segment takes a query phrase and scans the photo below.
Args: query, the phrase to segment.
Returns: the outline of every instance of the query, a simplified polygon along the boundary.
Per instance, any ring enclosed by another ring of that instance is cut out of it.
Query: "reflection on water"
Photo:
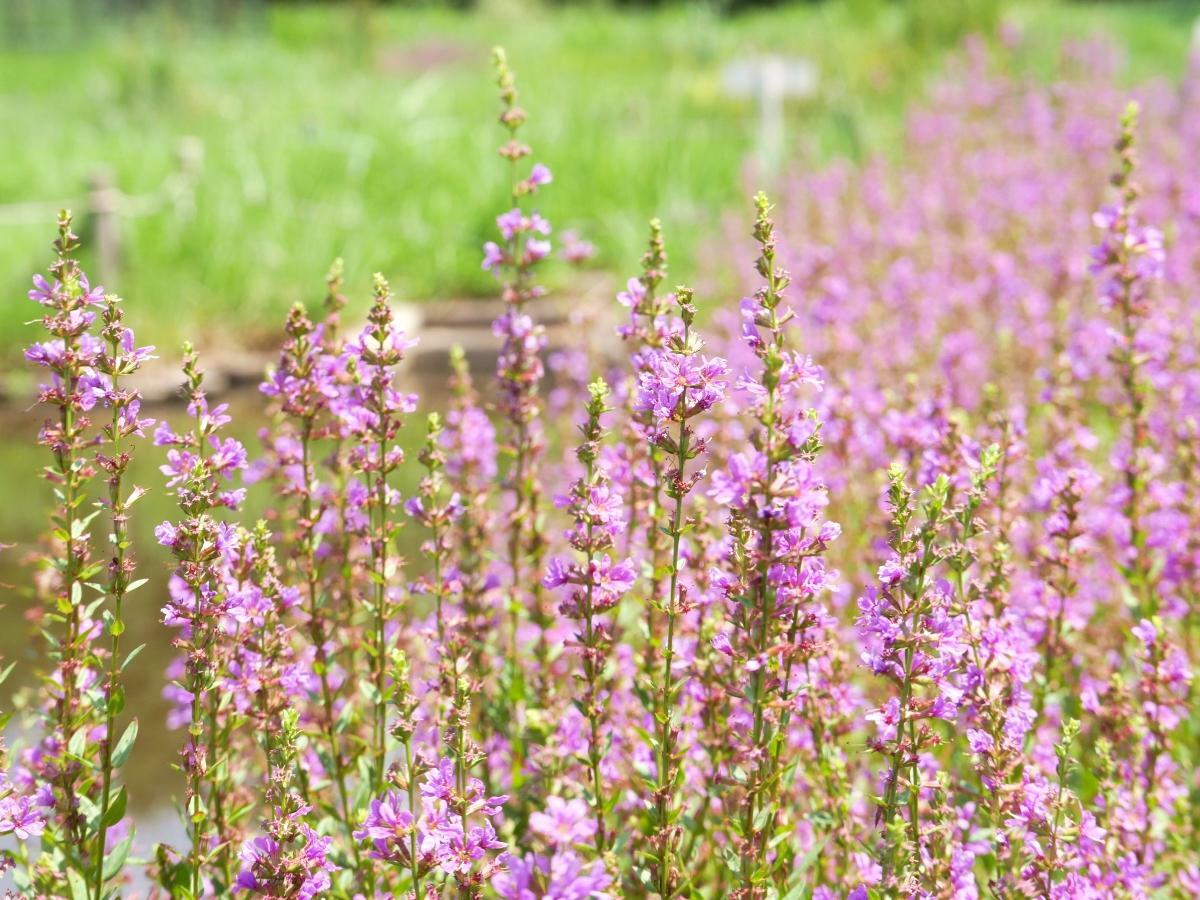
[[[161,696],[174,633],[158,621],[172,562],[169,552],[154,542],[153,527],[167,519],[178,519],[178,511],[164,487],[165,477],[158,471],[166,452],[147,441],[137,443],[126,483],[147,488],[150,493],[133,507],[131,525],[139,576],[150,580],[126,600],[124,647],[146,646],[124,675],[127,699],[125,717],[138,716],[139,736],[130,761],[123,770],[143,852],[155,841],[183,842],[183,831],[172,809],[174,798],[182,794],[183,778],[174,768],[184,732],[166,729],[167,704]],[[34,620],[37,604],[32,587],[38,568],[37,553],[42,536],[47,532],[52,490],[49,484],[36,476],[47,463],[48,451],[35,443],[43,410],[0,410],[0,497],[0,543],[13,545],[0,554],[0,581],[6,596],[0,615],[0,655],[17,666],[0,691],[0,709],[14,709],[14,693],[36,686],[44,648]],[[260,454],[259,432],[268,424],[265,399],[249,388],[220,399],[229,402],[234,421],[226,432],[244,441],[252,459]],[[401,438],[411,459],[394,481],[404,494],[412,490],[420,478],[414,454],[424,439],[424,410],[441,409],[442,384],[421,402],[421,414],[410,418]],[[268,513],[272,497],[269,485],[251,485],[240,522],[250,525]],[[145,408],[144,413],[185,429],[186,412],[180,405]],[[415,574],[420,562],[414,550],[421,537],[413,528],[400,531],[405,553],[412,565],[407,575]],[[101,514],[92,525],[93,551],[102,553],[108,526]],[[11,727],[10,744],[18,746],[28,724],[16,719]],[[96,492],[105,489],[99,476],[93,484]]]

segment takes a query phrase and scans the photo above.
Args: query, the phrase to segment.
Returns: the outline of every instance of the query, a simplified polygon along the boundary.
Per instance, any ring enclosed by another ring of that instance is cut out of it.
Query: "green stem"
[[[414,893],[417,900],[421,900],[421,882],[418,852],[418,838],[416,824],[416,819],[418,815],[417,792],[417,784],[413,769],[413,757],[411,749],[411,740],[406,740],[404,744],[406,774],[408,779],[408,796],[413,823],[410,839],[410,866],[412,874]]]
[[[596,633],[594,619],[594,588],[590,575],[592,571],[595,553],[593,549],[594,526],[589,519],[587,527],[587,547],[586,558],[589,577],[585,592],[584,623],[584,668],[586,682],[587,712],[590,727],[589,742],[589,765],[591,777],[597,829],[596,844],[598,856],[603,856],[607,846],[607,831],[605,817],[607,804],[601,770],[602,756],[600,731],[601,721],[598,690],[601,673],[596,658]],[[587,459],[585,483],[591,486],[595,469],[594,458]]]
[[[124,566],[128,539],[124,505],[120,498],[122,483],[121,477],[122,469],[114,469],[109,488],[109,496],[114,544],[113,573],[109,589],[114,602],[113,617],[110,627],[109,671],[104,694],[105,717],[101,767],[102,779],[100,810],[93,877],[95,900],[101,900],[105,881],[103,871],[108,828],[107,813],[110,801],[112,778],[112,753],[115,721],[114,696],[118,685],[120,669],[119,653],[121,632],[123,632],[122,603],[126,587]],[[119,467],[121,454],[120,407],[114,402],[111,428],[113,458]],[[111,376],[113,393],[118,391],[118,375],[115,366]],[[115,359],[119,346],[114,342],[109,344]]]
[[[375,700],[373,713],[374,763],[372,770],[372,787],[375,794],[382,792],[386,757],[386,707],[385,694],[386,672],[385,634],[386,624],[386,578],[388,559],[387,510],[387,482],[386,471],[387,449],[386,430],[381,430],[379,434],[378,472],[374,486],[379,520],[373,544],[374,564],[374,672]],[[384,399],[381,395],[379,402],[382,410]]]
[[[302,493],[301,510],[305,539],[302,543],[305,570],[307,578],[310,634],[314,645],[321,687],[323,714],[324,737],[328,741],[341,810],[341,821],[350,842],[356,870],[361,870],[360,850],[353,838],[350,803],[346,786],[345,767],[335,725],[333,697],[328,672],[329,662],[325,648],[326,635],[319,609],[318,577],[312,504],[311,500],[314,487],[310,456],[310,446],[313,423],[311,418],[305,418],[301,443],[304,488]]]
[[[688,433],[685,416],[687,410],[685,389],[679,402],[680,418],[678,442],[677,467],[679,482],[671,524],[672,547],[668,605],[666,611],[667,632],[662,664],[662,685],[659,691],[660,707],[657,717],[659,725],[657,804],[657,823],[663,840],[660,852],[658,886],[660,899],[671,900],[671,848],[669,839],[670,787],[669,782],[673,754],[671,723],[671,703],[675,691],[673,677],[674,639],[677,616],[678,581],[684,492],[682,488],[688,449]]]

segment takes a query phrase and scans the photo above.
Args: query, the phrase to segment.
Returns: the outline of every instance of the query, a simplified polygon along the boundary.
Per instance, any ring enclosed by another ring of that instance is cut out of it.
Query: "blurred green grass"
[[[576,227],[601,250],[596,265],[620,275],[637,267],[647,217],[660,215],[666,225],[677,278],[692,277],[693,263],[725,211],[749,191],[745,166],[758,124],[754,102],[726,99],[720,88],[721,65],[730,58],[768,52],[811,58],[822,73],[821,97],[791,109],[789,134],[800,160],[862,155],[894,146],[905,107],[940,69],[965,29],[1005,17],[1023,28],[1033,58],[1048,58],[1059,41],[1101,30],[1129,48],[1129,78],[1183,71],[1194,5],[1173,0],[1092,4],[982,2],[846,0],[789,6],[724,18],[705,7],[670,6],[633,12],[586,5],[537,10],[496,4],[470,15],[437,8],[276,6],[231,29],[196,28],[155,13],[109,26],[97,22],[81,42],[0,49],[0,97],[8,126],[0,137],[0,205],[80,196],[95,169],[107,167],[120,190],[135,195],[153,192],[175,171],[178,142],[193,135],[204,148],[193,208],[168,206],[155,214],[122,220],[123,259],[116,284],[142,337],[169,348],[187,335],[203,346],[228,341],[244,344],[275,328],[288,304],[318,297],[331,258],[345,256],[351,288],[365,295],[371,270],[386,272],[400,297],[430,299],[489,293],[493,284],[479,268],[479,247],[506,201],[506,168],[494,155],[500,137],[488,53],[493,43],[506,45],[531,119],[523,135],[557,178],[538,200],[558,229]],[[52,217],[0,226],[0,358],[10,359],[30,335],[26,280],[47,263]],[[961,22],[946,12],[966,9]]]

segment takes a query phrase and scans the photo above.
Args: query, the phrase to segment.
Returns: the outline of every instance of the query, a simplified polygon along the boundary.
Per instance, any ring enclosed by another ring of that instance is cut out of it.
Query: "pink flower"
[[[586,842],[596,833],[596,823],[587,803],[580,799],[566,800],[553,795],[546,798],[544,810],[531,813],[529,820],[530,827],[553,846],[566,846]]]

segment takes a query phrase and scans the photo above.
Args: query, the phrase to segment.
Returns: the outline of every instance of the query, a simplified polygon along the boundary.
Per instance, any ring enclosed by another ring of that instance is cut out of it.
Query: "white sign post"
[[[764,56],[735,61],[726,66],[722,74],[723,87],[727,95],[738,98],[756,97],[759,104],[760,122],[757,155],[766,173],[775,174],[782,162],[785,140],[784,102],[789,99],[807,99],[816,95],[819,81],[816,65],[807,59]]]

